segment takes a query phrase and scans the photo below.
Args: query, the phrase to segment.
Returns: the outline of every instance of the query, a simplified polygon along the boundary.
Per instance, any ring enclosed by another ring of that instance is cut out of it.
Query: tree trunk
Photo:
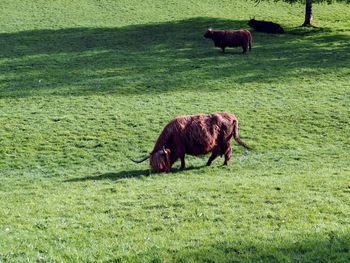
[[[302,26],[306,27],[311,26],[312,26],[312,18],[313,20],[312,13],[312,0],[306,0],[305,11],[305,18],[304,22]]]

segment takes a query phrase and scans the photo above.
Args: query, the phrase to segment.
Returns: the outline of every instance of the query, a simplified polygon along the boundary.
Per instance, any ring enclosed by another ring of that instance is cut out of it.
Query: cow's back
[[[210,152],[218,145],[228,140],[232,137],[233,125],[236,120],[235,116],[229,113],[221,112],[220,113],[183,116],[177,117],[170,121],[163,130],[157,141],[153,151],[154,152],[163,148],[164,145],[167,148],[171,149],[173,156],[180,156],[184,154],[197,155],[205,154]]]
[[[251,37],[250,32],[246,30],[226,30],[225,38],[225,42],[228,47],[236,47],[244,45],[245,43],[249,43],[249,41]]]
[[[178,152],[183,152],[187,154],[194,155],[198,155],[205,154],[211,151],[215,145],[217,136],[216,128],[210,124],[210,115],[202,114],[198,115],[192,115],[175,118],[175,122],[177,123],[178,131],[174,137],[174,145],[177,149]]]
[[[230,139],[233,131],[233,123],[235,118],[232,114],[226,113],[217,113],[213,114],[206,114],[187,116],[187,120],[186,124],[183,128],[183,132],[180,134],[181,138],[181,142],[185,148],[185,153],[192,155],[198,155],[205,154],[211,151],[219,144],[224,140]]]
[[[233,132],[234,126],[237,121],[237,119],[233,114],[225,112],[221,112],[213,114],[219,117],[218,118],[220,121],[219,125],[220,127],[220,131],[217,143],[220,144],[220,143],[224,143],[229,140],[231,139]]]

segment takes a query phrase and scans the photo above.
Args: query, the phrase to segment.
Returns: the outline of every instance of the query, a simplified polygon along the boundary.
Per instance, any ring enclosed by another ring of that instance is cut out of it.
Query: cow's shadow
[[[227,56],[238,56],[242,55],[245,56],[249,55],[249,51],[246,52],[248,53],[242,53],[242,51],[238,51],[233,48],[231,49],[226,49],[224,54],[222,51],[219,51],[219,55],[222,54],[220,55]]]
[[[112,180],[116,181],[124,179],[133,178],[140,178],[145,176],[149,176],[152,172],[148,169],[145,169],[141,170],[129,170],[125,171],[125,170],[117,172],[109,172],[91,176],[89,176],[74,178],[65,180],[65,182],[80,182],[85,181]]]
[[[139,179],[153,175],[157,174],[150,171],[152,170],[148,169],[145,169],[141,170],[125,170],[117,172],[110,172],[104,173],[97,175],[68,179],[63,182],[74,182],[91,181],[108,180],[117,181],[125,179],[134,178]],[[172,168],[170,173],[158,173],[165,176],[171,174],[183,173],[187,171],[198,170],[203,169],[201,168],[207,167],[206,165],[203,165],[199,166],[190,166],[182,170],[183,169],[176,168]]]

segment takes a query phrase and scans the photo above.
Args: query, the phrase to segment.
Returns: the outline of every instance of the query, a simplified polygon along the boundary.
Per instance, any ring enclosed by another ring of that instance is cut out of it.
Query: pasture
[[[314,21],[318,28],[297,28],[303,21],[304,6],[263,2],[258,5],[251,1],[167,0],[124,1],[99,0],[55,1],[1,0],[0,16],[0,262],[338,262],[350,262],[350,6],[338,3],[331,5],[319,4],[314,6]],[[176,115],[218,112],[225,111],[234,113],[240,121],[239,137],[256,150],[247,151],[233,143],[233,154],[229,167],[222,167],[223,159],[219,157],[211,167],[204,166],[209,156],[186,158],[187,170],[179,171],[177,162],[170,174],[151,174],[147,162],[136,166],[128,158],[139,158],[149,153],[164,126]],[[253,50],[242,56],[240,48],[228,48],[225,55],[202,35],[208,27],[227,29],[249,28],[246,24],[251,16],[280,23],[288,33],[280,36],[253,32]]]

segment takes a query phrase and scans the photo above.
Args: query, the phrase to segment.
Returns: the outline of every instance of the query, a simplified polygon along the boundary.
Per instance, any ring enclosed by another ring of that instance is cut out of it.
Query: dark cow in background
[[[261,21],[255,20],[253,17],[248,23],[248,25],[254,29],[255,31],[268,33],[279,34],[283,34],[284,32],[284,30],[279,24],[268,21]]]
[[[220,47],[224,53],[226,47],[242,47],[244,54],[249,49],[250,52],[252,45],[252,38],[251,33],[247,30],[242,29],[240,30],[220,30],[208,29],[204,35],[205,38],[208,38],[213,40],[215,45],[215,47]]]
[[[238,144],[248,149],[251,149],[245,143],[241,141],[238,135],[238,121],[236,117],[230,113],[222,112],[223,113],[206,114],[183,116],[177,117],[170,121],[163,130],[158,139],[150,155],[138,161],[133,160],[136,164],[144,161],[150,158],[150,166],[154,172],[169,172],[173,164],[179,159],[181,160],[181,169],[185,169],[185,154],[196,156],[206,154],[210,152],[212,153],[207,163],[208,167],[218,155],[226,157],[223,164],[227,166],[232,154],[231,143],[232,136]]]

